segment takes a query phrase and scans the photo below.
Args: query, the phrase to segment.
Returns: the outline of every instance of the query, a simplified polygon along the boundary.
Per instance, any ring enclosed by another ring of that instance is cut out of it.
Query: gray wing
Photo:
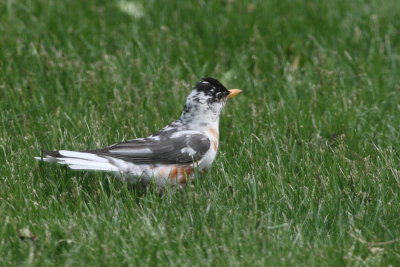
[[[153,136],[146,138],[136,139],[113,145],[103,149],[87,151],[85,152],[93,153],[102,156],[108,156],[137,164],[182,164],[195,162],[201,159],[210,148],[210,141],[208,137],[199,132],[191,131],[185,131],[181,132],[175,132],[169,135]]]

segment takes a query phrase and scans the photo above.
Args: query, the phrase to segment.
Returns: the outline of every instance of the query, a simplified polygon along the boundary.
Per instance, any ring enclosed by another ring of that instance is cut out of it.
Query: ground
[[[400,6],[397,0],[309,1],[294,0],[246,1],[233,0],[201,1],[84,1],[6,0],[0,2],[0,248],[1,265],[45,265],[138,266],[171,265],[194,266],[395,266],[400,264],[400,169],[399,164],[400,78]],[[230,101],[223,114],[220,129],[220,151],[211,171],[183,190],[168,189],[161,195],[153,188],[146,189],[126,184],[107,174],[73,171],[62,166],[41,164],[33,159],[43,149],[91,149],[150,134],[178,117],[191,87],[203,76],[211,76],[221,80],[227,87],[243,89],[245,93]]]

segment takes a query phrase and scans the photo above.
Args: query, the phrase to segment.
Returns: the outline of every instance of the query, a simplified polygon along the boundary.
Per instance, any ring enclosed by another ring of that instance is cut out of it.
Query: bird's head
[[[193,121],[201,123],[211,123],[215,122],[218,123],[219,116],[222,110],[228,99],[233,97],[242,92],[241,90],[237,89],[228,89],[217,80],[211,77],[207,77],[198,82],[191,92],[187,98],[183,112],[181,118],[187,121]]]

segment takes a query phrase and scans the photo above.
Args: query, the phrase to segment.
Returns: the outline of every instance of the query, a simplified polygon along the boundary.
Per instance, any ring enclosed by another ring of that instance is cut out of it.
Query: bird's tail
[[[35,159],[39,160],[67,165],[72,169],[81,170],[91,170],[110,171],[119,172],[120,170],[118,167],[110,163],[109,159],[91,153],[63,150],[57,151],[43,151],[44,157],[35,157]]]

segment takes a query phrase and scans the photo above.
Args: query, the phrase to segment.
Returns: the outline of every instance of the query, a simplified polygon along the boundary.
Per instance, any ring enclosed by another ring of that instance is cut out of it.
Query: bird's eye
[[[219,92],[216,94],[216,98],[219,100],[223,99],[222,98],[222,94],[223,93]]]

